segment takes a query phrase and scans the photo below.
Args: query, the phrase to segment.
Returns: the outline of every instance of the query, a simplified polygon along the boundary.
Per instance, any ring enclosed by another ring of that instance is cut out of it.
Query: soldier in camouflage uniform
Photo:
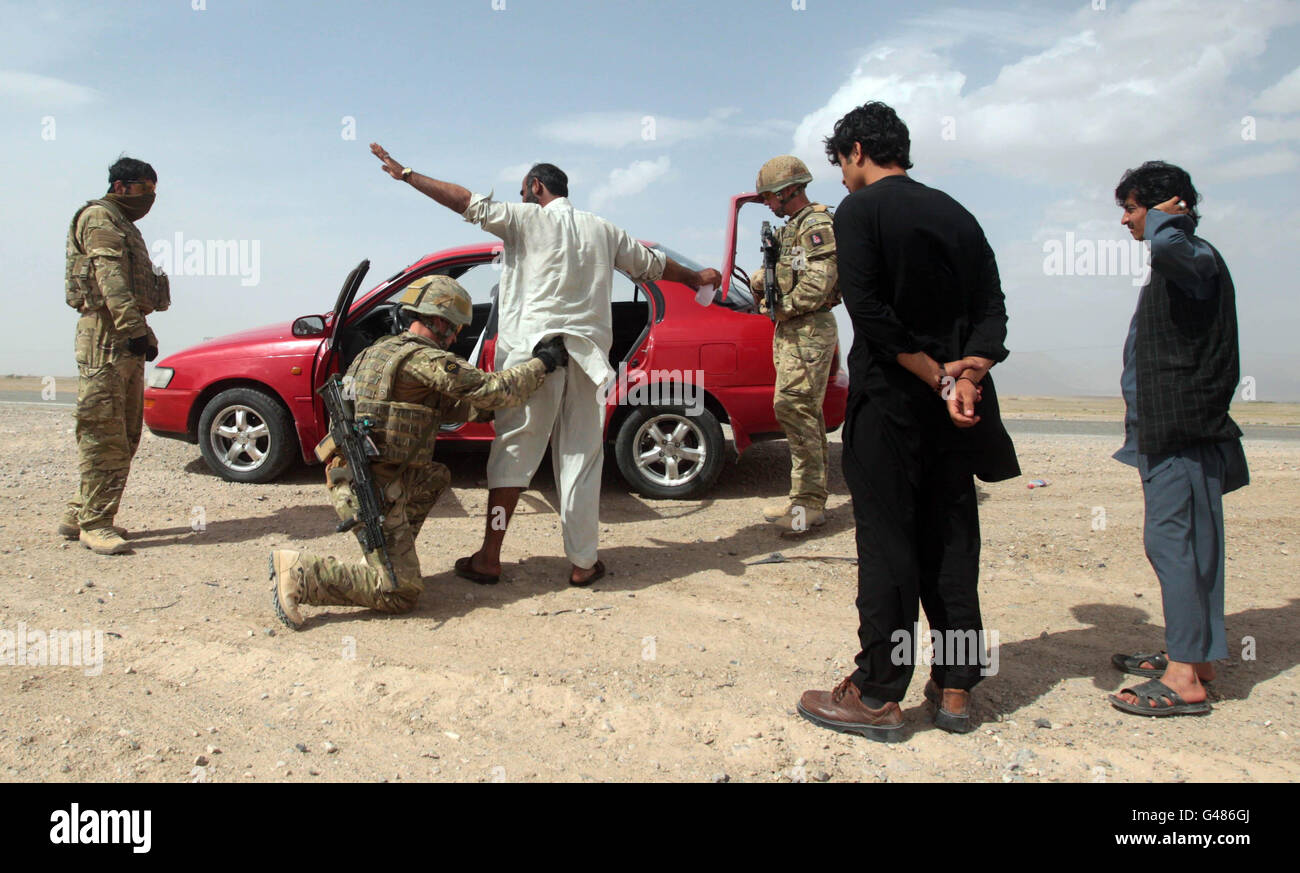
[[[146,215],[154,202],[157,176],[150,164],[124,157],[114,163],[109,172],[110,189],[103,198],[89,201],[76,212],[69,228],[66,246],[65,300],[82,314],[76,328],[75,351],[79,377],[75,417],[80,473],[79,491],[69,502],[57,530],[68,539],[77,539],[97,554],[117,554],[129,551],[125,530],[113,524],[142,431],[144,364],[158,355],[158,340],[144,319],[150,314],[170,307],[168,277],[154,268],[136,222]]]
[[[791,531],[824,524],[829,450],[823,413],[824,397],[837,343],[837,327],[831,310],[839,301],[835,240],[831,213],[825,206],[808,201],[804,187],[813,180],[804,162],[793,156],[779,156],[762,165],[755,188],[776,216],[789,218],[777,233],[781,256],[775,271],[778,287],[773,355],[777,377],[773,410],[788,439],[792,463],[791,488],[787,501],[763,508],[765,519]],[[766,312],[763,268],[751,274],[762,312]]]
[[[289,627],[297,630],[303,623],[298,604],[363,606],[387,613],[403,613],[414,609],[424,586],[415,543],[428,513],[450,482],[449,468],[433,460],[434,440],[441,423],[487,419],[476,413],[521,404],[542,384],[546,374],[568,362],[561,337],[537,344],[529,361],[499,372],[482,372],[448,350],[462,326],[471,323],[472,305],[466,290],[450,277],[434,276],[412,282],[399,299],[399,312],[411,322],[404,332],[379,340],[361,353],[349,368],[345,380],[355,392],[355,412],[376,422],[371,435],[381,454],[372,461],[372,472],[384,509],[385,548],[398,582],[394,590],[384,591],[387,574],[380,550],[367,553],[364,562],[350,564],[289,550],[273,551],[270,564],[275,614]],[[358,511],[350,473],[340,452],[325,456],[327,487],[335,510],[343,520],[355,519]],[[329,437],[316,452],[330,451]]]

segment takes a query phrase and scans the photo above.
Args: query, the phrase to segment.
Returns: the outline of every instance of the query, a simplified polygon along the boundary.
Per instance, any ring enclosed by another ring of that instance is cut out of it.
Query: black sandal
[[[472,567],[472,555],[455,560],[454,571],[457,576],[479,584],[497,584],[500,579],[499,575],[490,575],[475,571]]]
[[[598,560],[591,569],[594,571],[590,577],[582,581],[575,581],[572,577],[572,570],[569,572],[568,581],[569,585],[575,587],[585,587],[590,585],[603,577],[607,571],[602,561]]]
[[[1120,671],[1128,674],[1152,678],[1161,678],[1170,663],[1165,652],[1145,654],[1139,653],[1130,655],[1116,654],[1112,656],[1112,664]],[[1150,668],[1140,666],[1144,663],[1149,663],[1154,666]]]
[[[1210,713],[1212,709],[1208,701],[1190,703],[1183,700],[1179,694],[1158,680],[1154,679],[1135,687],[1121,689],[1120,694],[1131,693],[1137,698],[1138,703],[1130,703],[1121,699],[1116,695],[1109,695],[1110,702],[1115,708],[1131,714],[1155,717],[1179,715],[1197,715]],[[1168,706],[1162,701],[1169,701]]]

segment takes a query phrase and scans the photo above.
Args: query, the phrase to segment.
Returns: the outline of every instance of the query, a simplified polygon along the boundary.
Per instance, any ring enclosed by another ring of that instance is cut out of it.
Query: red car
[[[495,289],[500,267],[500,243],[487,242],[432,253],[356,298],[370,262],[364,261],[348,275],[332,311],[207,341],[163,358],[151,373],[145,393],[145,422],[153,434],[196,442],[210,468],[229,481],[271,482],[297,457],[315,464],[314,447],[326,432],[325,411],[315,391],[331,373],[341,372],[368,344],[395,330],[394,300],[410,282],[433,273],[455,277],[477,302],[472,323],[463,329],[452,350],[485,370],[493,369],[496,330]],[[637,284],[616,277],[610,362],[620,373],[607,401],[606,433],[622,474],[634,490],[651,497],[699,497],[713,485],[721,471],[726,444],[722,424],[729,424],[736,450],[741,453],[755,440],[783,437],[772,410],[775,374],[771,351],[773,324],[756,310],[746,276],[734,263],[736,213],[753,195],[734,197],[724,284],[708,307],[699,305],[690,287],[662,280]],[[839,428],[844,418],[848,381],[837,352],[823,408],[828,429]],[[445,425],[438,439],[488,441],[494,436],[490,423]],[[698,269],[689,259],[665,249],[675,260]]]

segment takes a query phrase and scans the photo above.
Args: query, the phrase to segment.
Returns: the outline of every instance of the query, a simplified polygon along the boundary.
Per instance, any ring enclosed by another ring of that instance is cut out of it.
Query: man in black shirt
[[[977,592],[980,537],[973,476],[997,482],[1020,474],[1014,448],[1001,422],[989,369],[1005,358],[1006,313],[994,255],[977,221],[955,200],[908,177],[910,142],[907,128],[890,107],[874,101],[854,109],[837,122],[825,145],[829,160],[841,168],[848,194],[835,214],[840,289],[855,332],[849,359],[850,391],[844,431],[844,474],[853,499],[859,566],[859,641],[858,668],[831,691],[806,691],[799,703],[800,714],[822,726],[885,741],[901,739],[901,709],[919,646],[918,599],[926,610],[935,657],[924,696],[936,707],[936,725],[955,733],[971,730],[969,690],[980,680],[985,648]]]

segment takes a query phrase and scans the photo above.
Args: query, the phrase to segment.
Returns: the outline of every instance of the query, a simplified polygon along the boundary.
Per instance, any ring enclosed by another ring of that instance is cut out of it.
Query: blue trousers
[[[1139,455],[1145,506],[1144,541],[1146,554],[1160,582],[1166,633],[1166,649],[1171,660],[1188,663],[1208,662],[1228,657],[1224,612],[1225,557],[1222,494],[1240,487],[1239,468],[1245,469],[1239,442],[1199,444],[1168,455]]]

